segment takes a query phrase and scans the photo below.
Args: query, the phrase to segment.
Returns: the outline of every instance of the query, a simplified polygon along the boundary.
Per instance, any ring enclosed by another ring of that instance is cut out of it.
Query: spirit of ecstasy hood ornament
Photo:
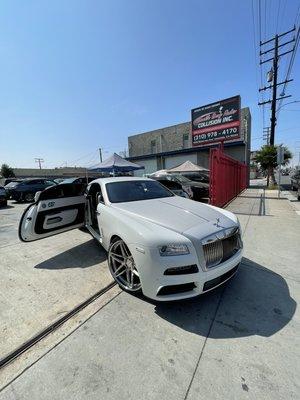
[[[220,218],[216,218],[216,223],[214,225],[218,227],[221,225],[219,225],[220,221]]]

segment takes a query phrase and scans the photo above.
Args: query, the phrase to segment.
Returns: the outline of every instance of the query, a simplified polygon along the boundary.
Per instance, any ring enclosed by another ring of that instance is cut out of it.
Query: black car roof
[[[33,177],[31,178],[26,178],[22,179],[22,181],[26,181],[41,180],[49,180],[53,181],[54,180],[53,178],[45,177]]]

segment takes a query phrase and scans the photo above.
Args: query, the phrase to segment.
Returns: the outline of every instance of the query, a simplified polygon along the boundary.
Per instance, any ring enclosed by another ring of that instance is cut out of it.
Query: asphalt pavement
[[[106,253],[100,245],[88,234],[77,229],[41,240],[28,243],[19,242],[18,233],[18,226],[21,215],[28,204],[9,201],[8,207],[0,209],[0,266],[1,270],[0,291],[0,350],[0,358],[4,357],[37,333],[66,314],[76,306],[111,282],[112,278],[108,270]],[[1,371],[0,373],[0,388],[1,384]]]

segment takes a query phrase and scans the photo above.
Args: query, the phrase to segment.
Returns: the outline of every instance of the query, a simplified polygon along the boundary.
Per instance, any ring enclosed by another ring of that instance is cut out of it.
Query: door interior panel
[[[44,238],[84,226],[85,222],[85,216],[86,198],[83,192],[84,185],[66,184],[51,186],[40,193],[36,202],[32,204],[24,211],[19,224],[18,234],[21,241],[28,242]]]
[[[46,215],[45,219],[44,220],[43,228],[44,230],[48,230],[54,228],[60,228],[63,226],[67,226],[71,223],[73,224],[78,214],[78,210],[79,209],[76,208],[72,209],[63,211],[59,211],[54,214]]]
[[[85,211],[85,203],[79,203],[53,209],[48,209],[44,211],[39,211],[36,220],[34,230],[36,234],[40,234],[52,232],[61,229],[62,227],[65,228],[82,223],[84,221]]]

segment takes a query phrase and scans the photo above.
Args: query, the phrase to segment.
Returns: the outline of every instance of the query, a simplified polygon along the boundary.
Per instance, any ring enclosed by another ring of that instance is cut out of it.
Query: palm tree
[[[272,185],[276,184],[274,173],[274,169],[278,166],[277,161],[277,147],[279,146],[264,145],[257,153],[255,157],[255,161],[260,164],[261,169],[268,174],[267,185],[269,187],[269,176],[271,179],[271,183]],[[287,165],[292,157],[292,154],[287,147],[284,146],[284,160],[282,165]]]
[[[13,170],[14,169],[8,166],[8,165],[4,163],[4,165],[3,163],[0,169],[0,175],[2,175],[2,177],[7,178],[11,177],[15,177],[15,175]]]

